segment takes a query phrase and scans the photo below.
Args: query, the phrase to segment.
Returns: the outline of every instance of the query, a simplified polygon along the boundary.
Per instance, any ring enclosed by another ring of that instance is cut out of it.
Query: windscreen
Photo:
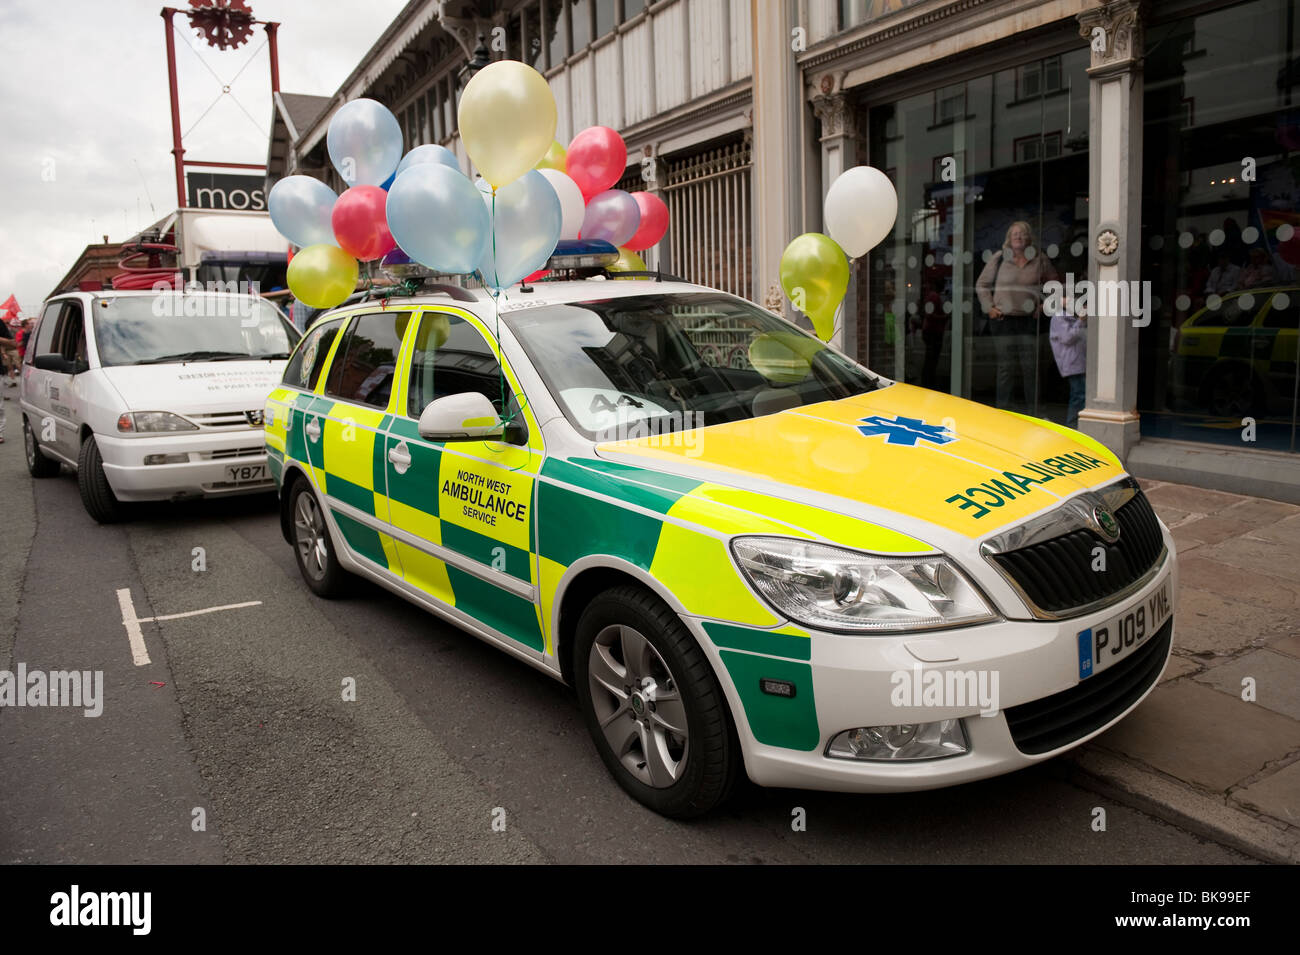
[[[571,422],[592,440],[606,440],[660,433],[758,417],[788,409],[864,393],[880,386],[873,375],[781,318],[741,300],[709,293],[682,295],[652,294],[527,309],[503,315]]]
[[[107,296],[93,300],[92,311],[97,349],[102,366],[167,363],[186,361],[223,361],[287,358],[300,335],[272,305],[260,299],[211,295],[166,293],[148,296]]]

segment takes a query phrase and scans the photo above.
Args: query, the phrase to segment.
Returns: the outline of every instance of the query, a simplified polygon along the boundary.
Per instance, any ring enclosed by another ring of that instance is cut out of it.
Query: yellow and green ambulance
[[[369,579],[573,687],[601,758],[629,794],[670,817],[700,816],[722,802],[742,771],[760,785],[866,792],[919,790],[969,781],[1031,765],[1093,737],[1131,711],[1156,683],[1170,653],[1176,573],[1173,542],[1134,480],[1105,446],[1067,428],[882,378],[770,312],[716,290],[679,282],[591,278],[511,288],[499,299],[460,289],[349,305],[322,316],[304,336],[265,408],[268,461],[280,491],[282,528],[309,587],[324,598],[339,594],[352,574]]]

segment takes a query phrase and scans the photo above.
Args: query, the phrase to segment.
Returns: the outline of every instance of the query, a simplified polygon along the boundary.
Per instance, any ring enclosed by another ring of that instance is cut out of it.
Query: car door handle
[[[321,428],[318,420],[310,417],[304,427],[304,429],[309,438],[314,442],[319,440],[321,433]]]
[[[412,461],[408,446],[405,442],[400,442],[388,450],[388,459],[393,465],[395,471],[399,474],[405,474],[411,465]]]

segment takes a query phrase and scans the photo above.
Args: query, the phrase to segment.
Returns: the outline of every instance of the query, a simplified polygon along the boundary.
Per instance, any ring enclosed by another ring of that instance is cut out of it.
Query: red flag
[[[7,321],[17,316],[21,308],[12,293],[5,302],[0,303],[0,309],[4,309],[4,319]]]

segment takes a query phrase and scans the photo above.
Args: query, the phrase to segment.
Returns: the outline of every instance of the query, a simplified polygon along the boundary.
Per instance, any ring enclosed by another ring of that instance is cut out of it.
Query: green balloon
[[[783,289],[796,308],[812,320],[816,334],[822,341],[829,341],[833,332],[834,315],[847,290],[849,269],[847,257],[839,245],[828,236],[818,233],[806,233],[794,239],[785,249],[780,264],[780,280]]]

